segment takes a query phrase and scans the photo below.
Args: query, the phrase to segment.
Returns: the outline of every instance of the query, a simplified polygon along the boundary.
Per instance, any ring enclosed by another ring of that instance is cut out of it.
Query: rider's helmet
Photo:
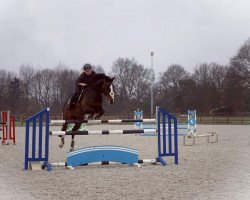
[[[88,63],[84,65],[83,66],[83,70],[90,69],[93,67]]]

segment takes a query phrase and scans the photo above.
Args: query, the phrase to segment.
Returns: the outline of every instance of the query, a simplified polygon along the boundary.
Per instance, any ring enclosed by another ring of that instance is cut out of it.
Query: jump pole
[[[103,124],[101,123],[108,124],[115,124],[122,123],[135,122],[133,123],[138,122],[148,122],[148,123],[152,122],[156,123],[156,119],[116,119],[114,120],[51,120],[50,122],[51,124],[55,124],[72,123],[80,123],[97,124]]]
[[[155,136],[158,134],[153,134],[148,130],[153,129],[157,129],[157,118],[158,106],[156,106],[156,119],[143,119],[143,111],[138,111],[140,110],[134,111],[134,119],[141,120],[143,121],[141,121],[135,122],[134,125],[135,129],[141,129],[145,130],[143,137],[144,136]],[[187,130],[188,126],[187,128],[188,124],[186,123],[178,123],[177,125],[177,129],[180,130]],[[184,133],[180,133],[177,135],[181,136],[182,135],[187,135]],[[174,127],[175,126],[171,126],[172,130]],[[170,127],[166,124],[167,125],[167,129]]]
[[[141,130],[137,130],[131,129],[133,130],[108,130],[90,131],[50,131],[50,135],[100,135],[117,134],[142,134],[146,132],[149,133],[155,133],[157,132],[156,129],[152,129],[149,131]]]

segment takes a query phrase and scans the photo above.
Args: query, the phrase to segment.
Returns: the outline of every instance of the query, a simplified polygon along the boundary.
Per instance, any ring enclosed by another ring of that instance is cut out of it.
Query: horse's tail
[[[65,120],[66,112],[66,106],[68,102],[69,101],[66,101],[63,106],[62,114],[63,120]]]

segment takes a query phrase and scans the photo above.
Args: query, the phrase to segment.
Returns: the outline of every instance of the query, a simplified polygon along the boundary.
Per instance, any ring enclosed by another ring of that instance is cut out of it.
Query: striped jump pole
[[[160,106],[156,106],[156,120],[155,118],[156,123],[152,123],[149,121],[135,122],[134,125],[135,129],[140,129],[145,130],[143,137],[144,136],[156,136],[156,134],[151,134],[149,130],[152,129],[157,129],[157,115],[159,107]],[[180,133],[181,131],[183,132],[187,130],[187,123],[179,123],[177,124],[178,134],[179,136],[183,135],[187,135],[184,133]],[[143,111],[135,111],[134,114],[134,118],[138,120],[144,120],[143,117]],[[169,128],[168,124],[165,124],[167,130]],[[172,124],[171,128],[174,129],[174,124]],[[161,124],[161,129],[163,128],[163,124]]]
[[[155,129],[151,129],[150,131],[140,130],[108,130],[92,131],[50,131],[50,135],[94,135],[117,134],[142,134],[146,132],[149,133],[155,133],[158,131]]]
[[[113,120],[51,120],[50,122],[51,124],[55,124],[72,123],[80,123],[97,124],[107,123],[114,124],[125,123],[129,123],[134,122],[132,123],[139,122],[156,123],[156,119],[115,119]]]
[[[70,167],[76,166],[83,161],[78,161],[84,157],[90,160],[88,162],[84,161],[84,164],[89,164],[92,162],[100,161],[115,162],[123,162],[120,157],[125,157],[122,159],[128,159],[124,162],[129,164],[134,163],[154,163],[159,162],[163,165],[167,165],[165,157],[174,157],[175,164],[178,164],[178,155],[177,120],[173,115],[159,108],[157,114],[157,120],[153,119],[149,119],[152,120],[157,121],[158,128],[150,130],[152,133],[157,132],[158,155],[156,159],[148,159],[140,160],[132,156],[138,155],[137,150],[132,150],[128,147],[119,147],[119,149],[107,149],[106,146],[101,146],[102,151],[97,152],[95,147],[88,151],[90,155],[84,154],[85,150],[77,150],[72,152],[68,155],[76,155],[72,157],[70,157],[75,159],[76,164],[69,164],[69,160],[63,166],[69,165]],[[43,162],[40,167],[45,168],[49,171],[52,170],[52,166],[56,165],[56,163],[49,163],[49,135],[77,135],[106,134],[141,134],[145,133],[144,130],[112,130],[90,131],[49,131],[50,121],[50,115],[49,108],[46,108],[26,120],[26,129],[25,152],[24,170],[26,170],[33,167],[32,163]],[[88,120],[89,123],[112,123],[131,122],[135,122],[135,120]],[[171,123],[174,123],[174,129],[166,129],[166,125],[162,127],[161,124],[166,124],[166,120],[171,128]],[[131,156],[133,157],[133,161],[129,162]],[[62,163],[57,163],[57,165],[63,165]],[[60,121],[63,123],[66,121]],[[44,123],[46,127],[43,127]],[[85,123],[86,121],[80,122]]]

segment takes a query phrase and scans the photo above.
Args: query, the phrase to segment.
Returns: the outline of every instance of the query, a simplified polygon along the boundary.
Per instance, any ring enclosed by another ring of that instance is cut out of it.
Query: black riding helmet
[[[84,65],[83,68],[84,70],[89,69],[91,69],[93,67],[88,63]]]

